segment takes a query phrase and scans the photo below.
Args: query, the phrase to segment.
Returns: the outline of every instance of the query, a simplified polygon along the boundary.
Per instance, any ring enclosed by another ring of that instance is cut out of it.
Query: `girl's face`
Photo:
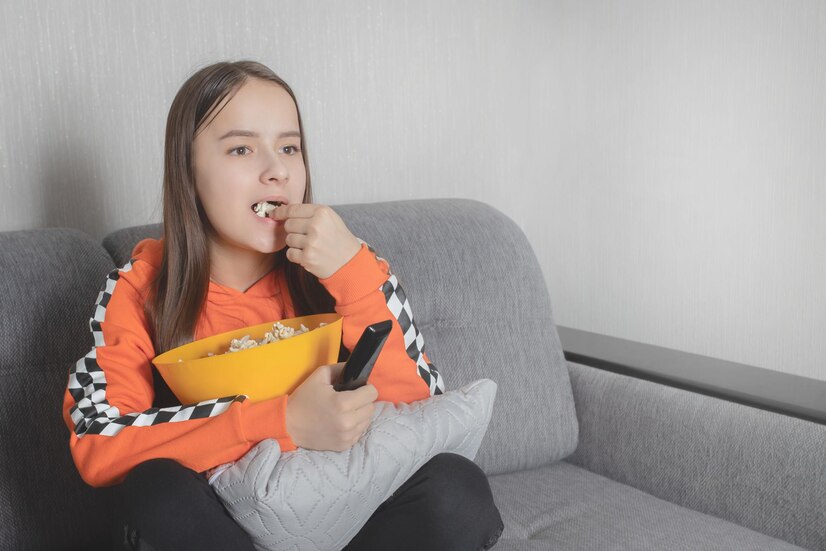
[[[217,234],[217,246],[268,254],[286,247],[283,223],[260,217],[252,209],[253,205],[268,200],[291,204],[303,202],[306,183],[306,174],[302,151],[297,111],[293,100],[283,88],[271,82],[250,78],[223,107],[211,123],[196,136],[193,142],[193,165],[197,192],[207,216]]]

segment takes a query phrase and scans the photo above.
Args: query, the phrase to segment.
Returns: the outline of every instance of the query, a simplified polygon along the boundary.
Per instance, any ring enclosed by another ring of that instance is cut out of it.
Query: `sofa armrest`
[[[663,384],[819,423],[826,424],[826,381],[819,380],[642,343],[560,326],[558,330],[567,360],[601,369]]]
[[[685,507],[719,517],[810,549],[826,549],[826,426],[789,416],[568,361],[580,429],[578,449],[566,461]]]

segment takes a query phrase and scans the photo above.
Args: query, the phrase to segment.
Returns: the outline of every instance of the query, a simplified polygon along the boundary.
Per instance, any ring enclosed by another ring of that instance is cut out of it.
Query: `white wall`
[[[192,71],[215,60],[249,58],[264,61],[292,85],[301,103],[318,201],[330,204],[430,197],[471,197],[493,204],[515,219],[531,239],[548,282],[558,324],[826,380],[826,223],[822,217],[826,202],[826,9],[820,1],[779,2],[726,0],[713,2],[637,1],[360,1],[144,2],[8,0],[0,5],[0,43],[4,61],[0,86],[0,230],[58,226],[78,227],[99,238],[116,228],[159,221],[164,118],[175,91]]]
[[[826,380],[826,2],[727,0],[694,2],[623,1],[555,2],[545,31],[555,38],[547,55],[554,80],[546,161],[553,205],[544,234],[539,213],[526,222],[546,272],[560,324]]]

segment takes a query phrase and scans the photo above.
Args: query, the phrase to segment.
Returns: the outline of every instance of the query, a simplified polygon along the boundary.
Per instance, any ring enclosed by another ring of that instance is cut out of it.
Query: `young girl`
[[[313,203],[306,145],[298,107],[290,87],[263,64],[246,61],[210,65],[193,74],[177,93],[168,115],[165,146],[163,238],[141,240],[126,265],[109,273],[89,324],[95,341],[92,350],[71,369],[63,408],[73,459],[83,479],[92,486],[114,486],[116,547],[123,549],[253,549],[250,538],[228,515],[206,479],[212,468],[239,459],[262,439],[276,438],[284,452],[300,448],[341,451],[350,448],[368,428],[376,400],[409,403],[445,391],[441,376],[425,355],[421,336],[404,309],[395,317],[387,303],[406,299],[387,262],[352,234],[331,208]],[[179,404],[150,363],[156,355],[193,340],[252,325],[335,309],[343,318],[343,349],[351,351],[366,326],[391,317],[394,327],[367,385],[353,391],[332,390],[344,363],[321,366],[290,395],[251,404],[244,396],[226,396],[196,404]],[[486,549],[494,544],[503,527],[484,473],[472,462],[452,453],[434,457],[379,508],[346,549]],[[254,208],[265,201],[280,204],[268,217],[259,217]]]

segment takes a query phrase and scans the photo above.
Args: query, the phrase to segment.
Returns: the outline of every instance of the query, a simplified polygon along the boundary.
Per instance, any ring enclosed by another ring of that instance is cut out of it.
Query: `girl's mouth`
[[[283,204],[281,201],[264,201],[252,205],[251,208],[256,215],[262,218],[269,218],[269,213],[274,210],[279,206]]]

